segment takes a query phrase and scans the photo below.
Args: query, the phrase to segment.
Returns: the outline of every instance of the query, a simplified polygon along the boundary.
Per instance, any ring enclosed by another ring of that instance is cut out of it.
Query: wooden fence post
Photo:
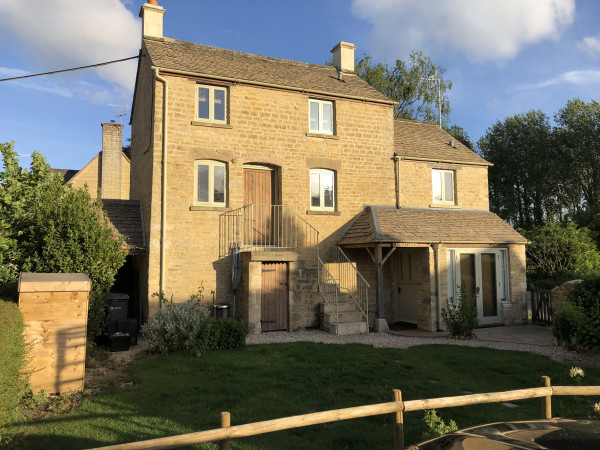
[[[228,412],[222,412],[220,417],[221,421],[221,428],[228,428],[231,426],[230,419],[230,413]],[[230,450],[230,439],[224,439],[219,442],[219,450]]]
[[[551,400],[552,396],[550,395],[542,398],[542,419],[552,419]],[[543,387],[551,387],[551,381],[550,377],[546,376],[542,376],[541,383]]]
[[[404,406],[402,400],[402,395],[400,390],[394,388],[393,393],[393,401],[401,403],[402,409],[394,413],[394,450],[404,450],[404,427],[403,412]]]

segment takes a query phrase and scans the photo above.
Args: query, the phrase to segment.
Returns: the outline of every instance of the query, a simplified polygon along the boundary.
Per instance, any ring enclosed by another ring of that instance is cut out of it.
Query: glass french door
[[[447,250],[448,266],[448,296],[456,298],[462,282],[465,285],[469,301],[476,301],[479,323],[483,325],[501,323],[500,306],[502,301],[508,301],[508,280],[507,253],[506,249],[488,249],[459,248]]]

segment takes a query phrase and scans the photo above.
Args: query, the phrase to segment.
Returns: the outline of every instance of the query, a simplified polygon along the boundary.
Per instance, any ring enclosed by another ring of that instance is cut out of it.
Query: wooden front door
[[[288,267],[287,263],[262,263],[261,292],[261,331],[288,330]]]
[[[416,250],[412,249],[397,249],[395,253],[395,262],[397,286],[396,292],[397,306],[397,320],[405,323],[417,324],[418,318],[418,299],[420,282],[418,281],[415,269],[415,265],[418,255]]]
[[[252,241],[252,245],[273,245],[273,206],[276,202],[275,181],[275,171],[269,167],[252,166],[244,168],[244,205],[253,205],[251,222],[248,224],[249,228],[247,235]]]

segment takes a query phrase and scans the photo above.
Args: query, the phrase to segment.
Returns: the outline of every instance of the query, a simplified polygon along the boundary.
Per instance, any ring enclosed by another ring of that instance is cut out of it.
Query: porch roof
[[[103,209],[106,211],[110,226],[122,235],[124,239],[128,253],[137,253],[144,251],[145,245],[140,202],[136,200],[102,199]]]
[[[487,211],[459,210],[409,208],[405,207],[399,209],[388,207],[367,206],[355,219],[338,242],[339,245],[349,247],[366,247],[378,244],[394,246],[440,243],[449,244],[526,244],[528,241],[494,213]]]

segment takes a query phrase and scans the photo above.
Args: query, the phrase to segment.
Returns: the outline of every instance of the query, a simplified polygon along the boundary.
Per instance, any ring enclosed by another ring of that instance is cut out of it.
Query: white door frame
[[[456,298],[461,281],[460,274],[460,254],[473,254],[475,257],[475,281],[478,292],[482,292],[482,285],[481,254],[495,254],[496,300],[496,310],[497,314],[493,316],[483,316],[483,300],[481,294],[477,298],[477,307],[479,322],[481,325],[502,323],[501,312],[501,303],[509,301],[508,262],[508,252],[506,248],[452,248],[447,250],[448,274],[448,297],[452,297]]]

